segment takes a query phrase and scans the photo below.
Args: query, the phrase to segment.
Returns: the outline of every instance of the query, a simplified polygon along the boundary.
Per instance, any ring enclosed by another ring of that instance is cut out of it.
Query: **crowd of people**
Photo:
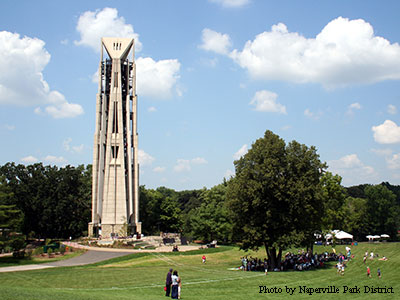
[[[262,260],[258,258],[254,258],[251,256],[248,258],[246,255],[245,257],[241,257],[241,265],[240,269],[244,271],[263,271],[268,270],[268,263],[266,258],[265,258]]]
[[[268,261],[266,258],[262,259],[255,257],[250,256],[250,257],[245,256],[241,258],[241,265],[238,269],[245,271],[263,271],[267,273],[269,269],[271,271],[280,271],[289,270],[301,271],[313,269],[323,267],[326,262],[331,261],[338,261],[342,264],[350,258],[351,253],[348,252],[346,256],[340,253],[338,256],[335,252],[330,253],[326,252],[321,254],[312,254],[308,252],[300,251],[297,254],[289,252],[285,255],[282,261],[279,269],[276,268],[272,270],[270,266],[268,266]]]

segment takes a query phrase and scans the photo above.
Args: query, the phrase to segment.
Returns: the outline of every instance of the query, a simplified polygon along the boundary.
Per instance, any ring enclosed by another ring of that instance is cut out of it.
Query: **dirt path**
[[[67,259],[48,263],[27,265],[6,267],[0,267],[0,273],[5,272],[25,271],[43,269],[57,267],[64,267],[84,265],[90,264],[114,258],[123,256],[134,253],[149,252],[172,252],[172,246],[163,246],[156,249],[146,250],[124,249],[103,248],[95,247],[91,247],[85,246],[72,242],[65,242],[64,244],[71,247],[75,248],[79,248],[89,250],[82,255]],[[199,246],[180,246],[179,249],[181,251],[187,251],[199,249]]]

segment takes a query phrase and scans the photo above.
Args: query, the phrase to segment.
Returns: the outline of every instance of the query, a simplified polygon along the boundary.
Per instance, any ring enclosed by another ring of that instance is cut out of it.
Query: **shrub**
[[[34,250],[32,254],[35,255],[39,255],[44,253],[44,251],[43,247],[39,247],[35,249]]]

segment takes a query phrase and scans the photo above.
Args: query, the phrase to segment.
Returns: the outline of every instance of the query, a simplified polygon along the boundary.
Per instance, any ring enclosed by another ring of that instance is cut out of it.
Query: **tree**
[[[23,215],[21,211],[13,204],[13,194],[10,189],[7,185],[4,177],[0,177],[0,252],[4,249],[10,248],[11,250],[16,251],[22,248],[24,244],[25,237],[19,234],[20,232],[23,219]]]
[[[322,189],[322,195],[324,206],[324,212],[323,221],[324,229],[329,230],[336,230],[334,229],[344,230],[346,214],[346,194],[345,190],[341,185],[342,178],[338,175],[334,175],[329,172],[325,172],[321,179]]]
[[[230,241],[231,239],[232,226],[229,217],[228,209],[226,206],[226,196],[227,184],[220,184],[210,189],[206,189],[200,194],[201,204],[199,207],[192,209],[188,215],[190,222],[191,236],[204,241],[209,242],[216,240],[226,242]]]
[[[14,195],[13,203],[17,208],[23,212],[24,216],[21,230],[25,235],[33,234],[38,237],[59,238],[65,238],[71,236],[80,236],[85,234],[90,217],[91,199],[91,165],[86,168],[82,166],[75,167],[69,166],[60,169],[55,166],[43,166],[41,163],[27,166],[8,163],[0,168],[0,174],[5,176],[7,183]]]
[[[160,187],[155,190],[150,189],[146,189],[143,185],[140,189],[140,217],[144,225],[143,230],[144,234],[155,234],[161,232],[182,232],[182,215],[178,200],[178,193],[172,189],[169,189],[164,187]]]
[[[314,147],[309,148],[294,141],[287,146],[283,140],[270,131],[266,131],[264,137],[257,140],[246,154],[234,162],[236,175],[228,184],[228,203],[232,216],[234,238],[239,241],[242,249],[256,249],[261,246],[265,246],[270,266],[274,268],[280,266],[282,250],[291,245],[310,245],[315,230],[320,229],[323,206],[318,192],[320,188],[320,180],[325,164],[321,163]]]
[[[359,241],[365,239],[365,236],[369,234],[367,229],[368,225],[367,220],[367,199],[362,198],[346,197],[345,211],[346,217],[344,222],[346,227],[342,228],[347,231],[353,233],[354,239]]]
[[[386,186],[382,185],[376,185],[372,186],[367,186],[365,189],[365,194],[367,198],[366,208],[367,212],[367,227],[371,234],[389,234],[393,240],[396,238],[400,220],[399,221],[400,215],[399,207],[396,203],[396,197],[394,193],[389,190]]]

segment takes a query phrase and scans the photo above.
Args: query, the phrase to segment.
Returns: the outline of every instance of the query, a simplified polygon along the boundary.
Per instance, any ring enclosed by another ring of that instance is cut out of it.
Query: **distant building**
[[[96,106],[96,123],[94,139],[93,160],[92,209],[92,221],[89,225],[89,236],[97,236],[101,234],[104,237],[127,235],[128,231],[141,233],[141,224],[139,220],[139,175],[138,152],[137,117],[136,68],[134,61],[134,39],[128,38],[101,38],[101,59],[98,73],[99,83]]]

